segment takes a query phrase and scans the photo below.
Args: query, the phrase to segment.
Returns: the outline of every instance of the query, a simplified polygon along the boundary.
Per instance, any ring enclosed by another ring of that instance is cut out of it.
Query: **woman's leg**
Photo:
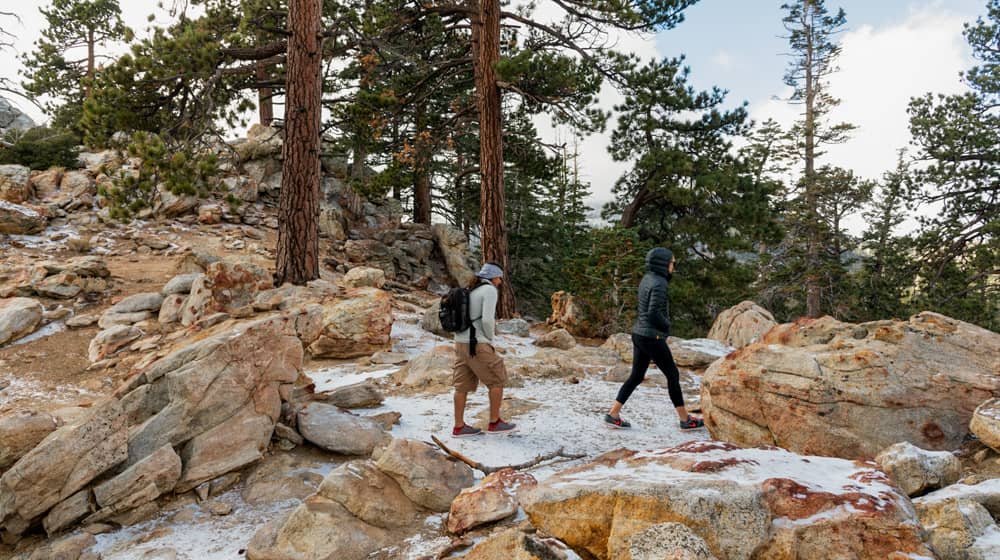
[[[675,408],[679,418],[682,420],[688,419],[688,413],[685,407],[683,396],[679,381],[680,373],[673,358],[668,346],[664,340],[656,339],[646,345],[644,351],[648,353],[655,364],[664,374],[668,383],[668,391],[671,401]]]
[[[632,334],[633,348],[633,361],[631,373],[628,379],[623,383],[613,404],[609,413],[612,417],[617,418],[622,407],[635,389],[644,379],[650,362],[650,355],[643,350],[637,340],[643,338]]]

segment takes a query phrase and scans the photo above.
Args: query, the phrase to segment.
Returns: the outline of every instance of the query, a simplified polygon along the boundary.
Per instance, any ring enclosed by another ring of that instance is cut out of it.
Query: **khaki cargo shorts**
[[[485,343],[478,343],[475,356],[469,356],[469,343],[455,343],[456,362],[453,371],[453,384],[457,392],[475,392],[480,381],[489,388],[504,386],[507,381],[507,372],[502,358],[497,355],[493,346]]]

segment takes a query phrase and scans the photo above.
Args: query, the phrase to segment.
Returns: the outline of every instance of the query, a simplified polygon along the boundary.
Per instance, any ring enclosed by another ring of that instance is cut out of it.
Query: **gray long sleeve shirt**
[[[496,323],[496,307],[498,299],[498,290],[490,283],[483,282],[470,292],[469,299],[470,316],[472,320],[472,324],[475,329],[477,342],[493,345]],[[468,329],[455,334],[454,341],[469,344],[470,330]]]

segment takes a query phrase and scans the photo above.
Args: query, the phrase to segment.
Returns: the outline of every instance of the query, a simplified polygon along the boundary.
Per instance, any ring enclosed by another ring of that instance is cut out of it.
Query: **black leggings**
[[[680,373],[674,361],[665,340],[632,334],[633,350],[633,362],[631,374],[621,387],[616,398],[617,402],[624,404],[638,385],[643,381],[651,360],[665,374],[668,384],[668,393],[675,408],[685,406],[679,380]]]

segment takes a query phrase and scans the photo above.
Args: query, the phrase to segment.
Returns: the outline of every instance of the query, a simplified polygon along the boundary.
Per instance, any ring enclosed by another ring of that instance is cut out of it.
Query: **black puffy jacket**
[[[672,259],[672,252],[667,249],[661,247],[650,250],[646,257],[646,265],[647,271],[640,283],[638,293],[638,316],[631,333],[641,336],[666,339],[670,335],[671,329],[669,314],[669,265]]]

